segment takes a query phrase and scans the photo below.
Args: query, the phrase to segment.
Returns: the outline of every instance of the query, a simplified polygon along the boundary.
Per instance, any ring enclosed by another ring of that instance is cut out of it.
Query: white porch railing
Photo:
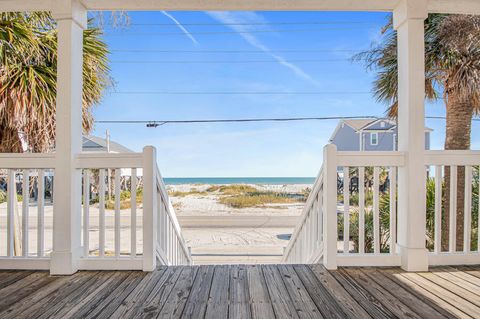
[[[76,168],[82,171],[82,189],[81,204],[82,224],[78,226],[78,233],[81,238],[81,244],[79,248],[78,269],[134,269],[153,270],[158,262],[165,265],[192,264],[189,251],[185,244],[174,210],[171,204],[156,163],[155,148],[146,146],[143,153],[106,154],[92,153],[85,153],[78,155],[75,161]],[[54,174],[53,167],[56,157],[52,154],[0,154],[0,186],[6,188],[6,202],[0,205],[0,269],[49,269],[52,249],[53,223],[54,213],[52,204],[55,196],[62,196],[62,190],[56,188],[53,195]],[[17,189],[21,189],[23,198],[17,200]]]
[[[283,261],[289,263],[315,263],[321,260],[329,267],[344,266],[400,266],[401,258],[397,243],[397,180],[398,168],[404,166],[404,152],[337,152],[335,146],[329,144],[325,149],[324,156],[325,162],[311,192],[300,220],[285,251]],[[425,176],[417,176],[422,184],[427,177],[427,200],[424,212],[426,219],[425,247],[429,250],[428,265],[480,264],[480,235],[478,229],[478,222],[480,207],[478,197],[479,187],[480,151],[425,151]],[[463,213],[463,235],[459,236],[456,232],[457,226],[457,198],[464,198]],[[445,167],[450,167],[449,194],[441,194],[445,187]],[[457,194],[457,186],[463,184],[465,188],[464,194]],[[456,239],[460,237],[463,241],[462,247],[457,247]],[[460,171],[465,173],[460,184],[457,176]],[[433,197],[431,189],[431,183],[435,184]]]
[[[434,193],[430,201],[435,203],[427,206],[427,214],[431,214],[430,219],[434,222],[427,226],[429,241],[429,264],[434,265],[445,265],[476,264],[480,263],[480,234],[478,225],[480,208],[479,194],[480,190],[480,151],[427,151],[425,159],[425,163],[431,172],[434,183]],[[457,210],[462,212],[463,219],[463,234],[457,234],[457,224],[462,222],[461,220],[457,220]],[[463,207],[459,207],[457,201],[462,199],[464,203]],[[464,191],[460,193],[457,187],[462,187]],[[463,241],[463,246],[460,241],[457,244],[457,238]],[[446,192],[448,183],[448,194]]]
[[[7,196],[0,205],[0,269],[49,269],[49,255],[52,249],[52,235],[46,234],[45,228],[52,229],[52,216],[49,212],[46,217],[45,211],[46,205],[51,212],[53,171],[54,157],[50,154],[0,154],[0,176],[2,187],[2,193]],[[21,190],[22,198],[16,194]],[[31,196],[35,197],[35,201],[30,200]]]

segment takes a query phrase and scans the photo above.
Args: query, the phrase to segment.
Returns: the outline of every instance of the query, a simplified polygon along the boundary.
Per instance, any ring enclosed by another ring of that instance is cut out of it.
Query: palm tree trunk
[[[471,125],[473,113],[473,109],[469,100],[450,90],[446,104],[446,129],[445,150],[470,150]],[[461,166],[457,168],[457,184],[456,231],[456,247],[457,251],[463,249],[464,235],[463,237],[464,223],[464,202],[465,180],[465,168]],[[448,221],[450,202],[449,196],[450,192],[450,167],[445,167],[445,208],[442,220],[444,221],[442,239],[442,246],[444,250],[448,250],[449,221]]]

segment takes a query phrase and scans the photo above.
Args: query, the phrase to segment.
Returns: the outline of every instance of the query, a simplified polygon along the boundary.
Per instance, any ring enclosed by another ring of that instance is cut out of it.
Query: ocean
[[[297,184],[312,184],[316,181],[314,177],[220,177],[222,178],[214,177],[208,177],[204,178],[164,178],[164,182],[168,185],[191,184],[263,184],[274,185]]]

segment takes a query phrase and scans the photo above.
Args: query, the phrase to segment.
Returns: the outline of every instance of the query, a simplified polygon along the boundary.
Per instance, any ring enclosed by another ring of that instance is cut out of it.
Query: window
[[[384,128],[385,126],[385,122],[382,121],[380,124],[381,128]]]
[[[370,136],[370,144],[373,145],[378,145],[378,133],[371,133]]]

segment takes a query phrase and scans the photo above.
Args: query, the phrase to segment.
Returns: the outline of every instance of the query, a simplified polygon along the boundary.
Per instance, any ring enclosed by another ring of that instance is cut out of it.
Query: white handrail
[[[300,235],[301,235],[302,229],[305,225],[310,215],[312,209],[314,209],[314,204],[315,202],[321,194],[323,183],[323,175],[324,170],[322,166],[312,189],[308,197],[299,221],[293,232],[291,237],[289,243],[286,248],[283,257],[283,261],[288,262],[291,256],[292,251],[297,243]],[[321,214],[322,209],[323,208],[319,207],[320,212]],[[311,252],[311,255],[315,255],[315,252]],[[319,218],[322,218],[320,214]]]
[[[425,165],[429,166],[434,165],[458,165],[460,166],[464,165],[468,165],[472,166],[480,164],[480,151],[458,150],[445,150],[439,151],[425,151]]]
[[[178,221],[174,208],[170,200],[162,177],[157,166],[156,178],[157,188],[160,192],[161,197],[163,202],[168,204],[164,206],[166,206],[166,211],[169,217],[178,240],[183,251],[183,253],[189,264],[193,263],[192,262],[190,252],[186,244],[182,234],[181,228]]]

